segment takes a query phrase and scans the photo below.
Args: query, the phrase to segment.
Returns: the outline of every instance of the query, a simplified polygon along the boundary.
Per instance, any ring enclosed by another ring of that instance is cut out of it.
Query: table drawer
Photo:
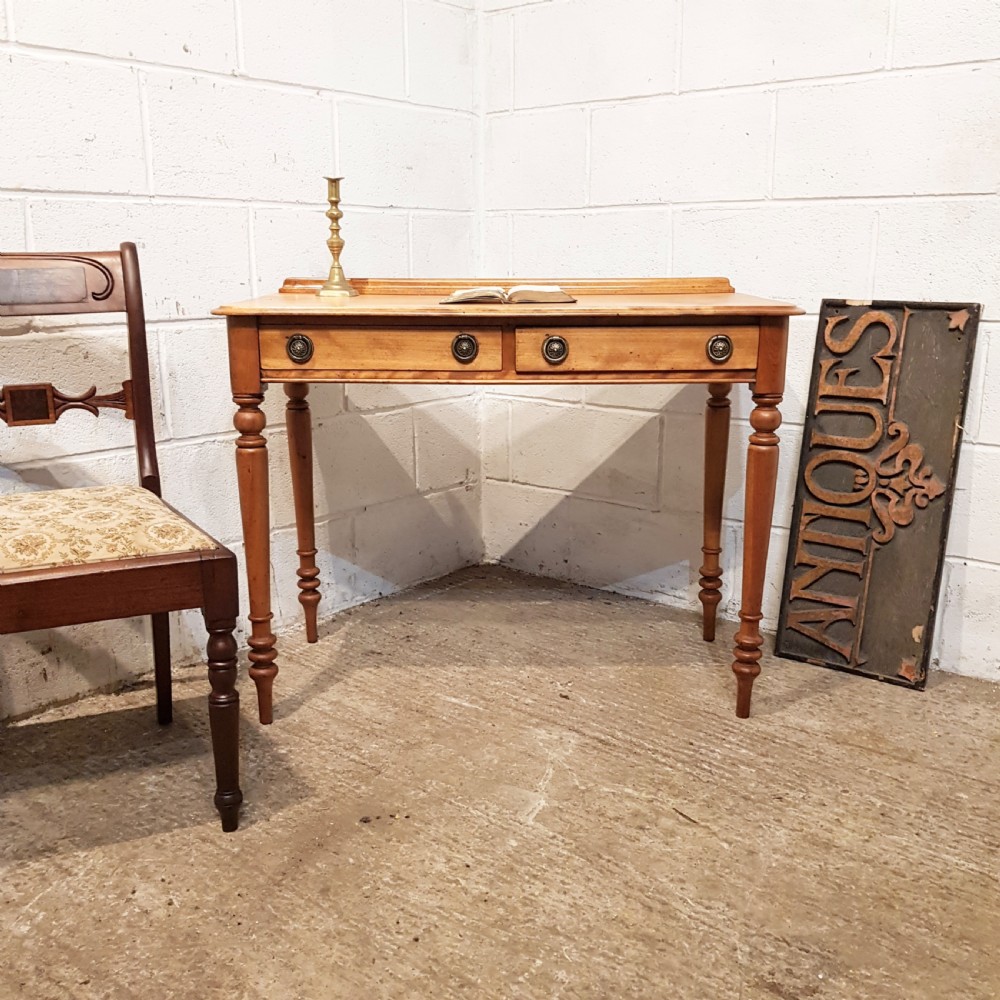
[[[499,329],[471,329],[439,328],[417,329],[375,328],[319,328],[307,326],[260,326],[260,348],[261,370],[396,371],[498,371],[502,368],[501,333]]]
[[[553,327],[521,327],[516,330],[516,371],[521,372],[640,372],[752,370],[756,368],[759,329],[756,325],[616,327],[559,328]]]

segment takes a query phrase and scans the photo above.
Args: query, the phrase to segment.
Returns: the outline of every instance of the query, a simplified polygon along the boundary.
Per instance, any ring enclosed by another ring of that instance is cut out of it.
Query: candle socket
[[[332,257],[332,262],[328,278],[316,294],[325,297],[340,297],[355,296],[359,294],[350,284],[344,272],[340,259],[345,243],[340,234],[340,220],[343,216],[340,206],[340,183],[343,177],[327,177],[327,196],[329,207],[325,214],[330,221],[330,238],[326,241]]]

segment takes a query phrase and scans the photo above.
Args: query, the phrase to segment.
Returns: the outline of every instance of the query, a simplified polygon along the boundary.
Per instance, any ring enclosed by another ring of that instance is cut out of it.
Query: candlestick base
[[[342,273],[340,279],[336,280],[332,278],[328,279],[324,284],[316,293],[319,297],[349,297],[358,296],[359,292],[351,286],[348,280]]]

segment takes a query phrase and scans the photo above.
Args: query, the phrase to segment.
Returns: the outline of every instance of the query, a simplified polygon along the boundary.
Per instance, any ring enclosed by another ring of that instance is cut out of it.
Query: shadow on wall
[[[481,561],[482,548],[479,512],[480,460],[476,430],[463,424],[475,402],[434,398],[415,403],[396,387],[378,386],[378,411],[350,409],[324,417],[314,401],[313,438],[314,489],[316,510],[330,512],[316,521],[317,562],[320,568],[321,616]],[[290,487],[282,497],[272,490],[272,565],[276,613],[284,624],[298,620],[296,573],[299,560]],[[288,448],[283,433],[280,440],[270,439],[272,481],[278,468],[288,469]],[[318,386],[309,395],[314,398],[326,387]]]
[[[681,387],[657,413],[647,413],[637,427],[634,413],[631,433],[613,444],[605,439],[570,441],[568,447],[579,454],[566,458],[567,436],[560,423],[579,419],[579,407],[549,406],[533,408],[549,415],[530,426],[530,436],[511,434],[511,481],[486,480],[483,517],[489,558],[509,567],[697,609],[703,535],[704,408],[708,387],[690,385]],[[723,512],[723,599],[719,614],[736,615],[740,583],[732,569],[741,565],[741,553],[732,551],[743,530],[736,519],[742,515],[746,444],[751,429],[743,421],[731,418]],[[733,415],[746,410],[747,386],[733,385]],[[573,482],[566,481],[574,466],[590,470]],[[785,554],[772,552],[770,561]],[[787,452],[781,462],[792,461]]]
[[[37,702],[24,702],[22,691],[44,692],[45,703],[50,704],[70,700],[82,694],[110,690],[153,669],[152,644],[148,618],[133,618],[109,622],[103,622],[7,635],[0,638],[0,719],[17,718],[37,710]]]

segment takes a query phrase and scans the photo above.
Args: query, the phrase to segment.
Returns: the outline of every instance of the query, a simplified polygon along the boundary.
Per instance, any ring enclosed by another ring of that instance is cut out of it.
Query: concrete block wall
[[[476,203],[475,12],[472,0],[289,0],[278,8],[264,0],[182,0],[160,5],[114,0],[3,0],[0,4],[0,250],[107,249],[131,239],[139,245],[149,329],[164,496],[225,542],[240,548],[224,322],[209,315],[221,303],[273,291],[287,274],[321,275],[329,265],[324,175],[338,169],[345,175],[345,267],[352,276],[472,272]],[[314,392],[318,529],[325,613],[481,560],[479,400],[467,390],[318,387]],[[116,684],[151,669],[146,622],[136,619],[3,638],[0,644],[0,717],[20,715],[44,704]],[[73,412],[54,427],[0,432],[0,463],[47,487],[135,481],[130,426],[115,413],[99,419]],[[67,391],[122,379],[123,326],[107,316],[98,323],[0,321],[0,384],[48,379]],[[275,625],[298,623],[295,544],[281,390],[270,390],[266,404],[271,452]],[[198,614],[185,614],[173,636],[176,662],[198,662],[204,639]]]
[[[934,655],[941,668],[1000,680],[1000,636],[994,611],[1000,600],[1000,266],[1000,6],[993,0],[940,4],[924,0],[744,0],[484,0],[481,29],[484,55],[481,261],[484,273],[574,276],[725,274],[741,291],[798,302],[809,314],[792,322],[781,470],[770,551],[770,580],[780,582],[787,543],[793,484],[820,300],[827,297],[981,301],[985,308],[966,424]],[[704,391],[696,388],[569,387],[491,391],[484,405],[484,524],[487,557],[507,564],[687,607],[697,607]],[[725,512],[723,614],[735,621],[740,601],[738,573],[749,393],[736,388]],[[765,627],[775,624],[779,593],[772,585],[765,600]]]

